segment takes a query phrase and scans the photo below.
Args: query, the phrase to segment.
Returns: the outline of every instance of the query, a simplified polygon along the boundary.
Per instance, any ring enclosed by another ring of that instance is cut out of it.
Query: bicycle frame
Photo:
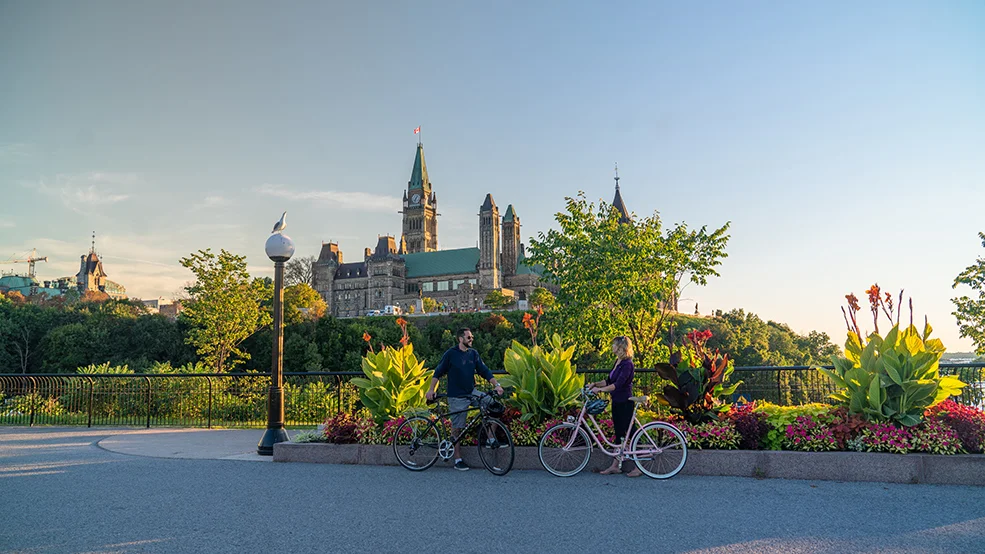
[[[634,402],[633,412],[630,426],[621,444],[617,445],[608,440],[594,416],[586,413],[588,403],[584,402],[577,420],[573,423],[580,428],[584,428],[604,455],[615,457],[621,460],[641,453],[651,454],[653,450],[648,450],[644,452],[632,451],[626,449],[631,437],[630,431],[635,427],[637,431],[643,426],[636,416],[638,404]],[[568,443],[564,446],[564,450],[570,449],[578,437],[578,433],[573,433]],[[594,426],[594,430],[586,420],[586,415]],[[607,449],[606,445],[613,448],[613,452]]]
[[[486,419],[491,417],[482,414],[480,408],[476,406],[470,406],[468,409],[451,412],[431,411],[431,413],[436,417],[432,424],[437,426],[437,422],[444,420],[450,421],[450,416],[462,413],[467,413],[473,411],[480,411],[480,413],[467,420],[466,427],[459,433],[458,437],[452,437],[451,444],[456,446],[466,436],[468,432],[480,422],[485,423]]]

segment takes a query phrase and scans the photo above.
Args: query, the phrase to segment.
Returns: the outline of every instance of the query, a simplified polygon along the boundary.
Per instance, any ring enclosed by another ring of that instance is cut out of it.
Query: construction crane
[[[1,263],[29,263],[28,277],[33,278],[35,277],[35,262],[47,262],[47,257],[37,257],[37,249],[33,249],[26,259],[9,259]]]

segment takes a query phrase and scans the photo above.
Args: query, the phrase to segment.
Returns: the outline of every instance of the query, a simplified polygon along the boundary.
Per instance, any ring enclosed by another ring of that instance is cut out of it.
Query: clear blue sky
[[[422,125],[427,162],[441,210],[439,241],[441,248],[473,246],[477,239],[477,210],[488,191],[502,207],[514,203],[526,237],[550,227],[566,196],[583,189],[592,199],[612,200],[612,165],[618,160],[625,201],[638,215],[659,211],[664,221],[716,227],[732,220],[731,254],[709,287],[685,289],[682,311],[743,308],[801,331],[824,330],[840,343],[844,334],[839,308],[847,291],[860,295],[871,282],[914,296],[918,315],[927,314],[950,350],[969,350],[971,342],[958,339],[951,303],[953,277],[984,253],[976,234],[985,228],[985,5],[981,2],[772,2],[634,3],[320,2],[265,4],[241,2],[0,2],[0,260],[36,247],[50,262],[38,266],[42,279],[73,273],[94,229],[107,272],[137,297],[171,296],[191,276],[176,260],[200,247],[225,248],[248,256],[252,272],[270,274],[262,248],[270,229],[284,208],[300,255],[315,255],[322,240],[338,240],[347,258],[357,260],[378,234],[399,234],[398,201],[412,168],[416,126]]]

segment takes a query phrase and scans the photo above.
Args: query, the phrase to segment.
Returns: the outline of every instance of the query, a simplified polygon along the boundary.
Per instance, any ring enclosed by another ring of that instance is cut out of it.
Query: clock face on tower
[[[415,193],[411,198],[412,203],[415,204],[419,204],[421,199],[421,195],[419,193]]]

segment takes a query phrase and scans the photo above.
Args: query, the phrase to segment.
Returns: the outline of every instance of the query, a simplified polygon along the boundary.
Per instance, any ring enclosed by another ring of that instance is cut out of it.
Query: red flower
[[[523,324],[525,328],[529,329],[532,324],[533,320],[532,314],[528,313],[525,313],[522,319],[522,324]]]
[[[364,332],[363,337],[362,337],[365,342],[369,343],[371,340],[372,339],[371,335],[368,334],[368,332]]]
[[[881,293],[880,287],[876,284],[873,284],[869,289],[865,291],[868,295],[870,304],[874,306],[878,305],[880,299]]]
[[[402,318],[398,318],[396,321],[396,324],[402,326],[406,325],[407,323],[407,321]]]

